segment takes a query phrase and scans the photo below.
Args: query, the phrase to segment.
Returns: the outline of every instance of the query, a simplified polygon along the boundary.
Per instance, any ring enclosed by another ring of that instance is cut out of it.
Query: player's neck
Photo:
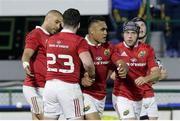
[[[63,27],[63,30],[68,30],[72,32],[72,33],[76,33],[77,31],[77,29],[72,27]]]
[[[97,41],[95,41],[91,35],[86,36],[88,37],[89,42],[95,45],[98,45]]]
[[[40,27],[46,31],[48,31],[48,30],[45,24],[43,23]]]

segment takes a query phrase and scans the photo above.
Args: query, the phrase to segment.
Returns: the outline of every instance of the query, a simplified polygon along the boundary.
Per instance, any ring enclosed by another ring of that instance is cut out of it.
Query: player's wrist
[[[95,82],[95,78],[91,78],[89,81],[93,83]]]
[[[153,84],[155,84],[159,82],[159,79],[155,79],[157,80],[153,80],[152,83]]]
[[[30,63],[29,65],[29,62],[25,61],[24,60],[23,65],[24,70],[25,68],[29,67]]]

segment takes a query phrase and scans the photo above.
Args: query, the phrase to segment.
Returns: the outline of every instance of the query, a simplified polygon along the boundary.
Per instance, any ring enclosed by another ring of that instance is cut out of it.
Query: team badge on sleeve
[[[144,50],[143,50],[139,52],[138,57],[141,58],[145,56],[146,55],[146,51]]]
[[[106,56],[110,56],[110,49],[105,49],[104,52],[105,57]]]

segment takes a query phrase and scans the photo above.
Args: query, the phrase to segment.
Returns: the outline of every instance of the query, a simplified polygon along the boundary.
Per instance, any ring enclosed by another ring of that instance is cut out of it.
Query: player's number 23
[[[48,60],[47,61],[47,67],[48,71],[55,72],[69,73],[73,73],[74,71],[74,66],[73,59],[71,55],[58,54],[57,57],[55,54],[49,53],[47,55]],[[67,69],[63,69],[51,68],[48,66],[51,65],[56,64],[57,58],[62,59],[68,59],[68,61],[63,63],[64,66],[68,66],[71,68]],[[48,59],[51,58],[51,60]]]

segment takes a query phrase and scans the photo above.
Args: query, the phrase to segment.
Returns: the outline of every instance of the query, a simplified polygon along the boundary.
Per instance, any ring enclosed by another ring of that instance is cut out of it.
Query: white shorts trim
[[[32,87],[23,85],[23,93],[27,101],[30,105],[31,109],[32,112],[36,114],[42,114],[43,112],[43,102],[42,97],[44,89],[45,88],[36,87]]]

